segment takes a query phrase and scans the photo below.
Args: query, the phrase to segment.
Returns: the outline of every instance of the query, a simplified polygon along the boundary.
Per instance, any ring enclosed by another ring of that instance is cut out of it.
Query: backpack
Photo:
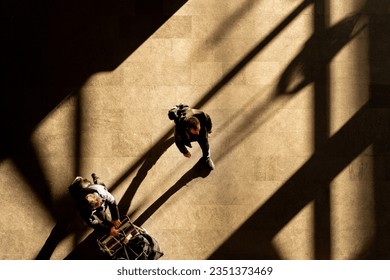
[[[182,103],[178,104],[180,105],[176,105],[169,110],[168,113],[168,117],[169,119],[174,121],[176,124],[178,123],[185,118],[187,114],[191,109],[189,106]]]
[[[77,202],[82,202],[87,194],[92,193],[97,191],[88,187],[82,187],[81,183],[80,182],[83,178],[78,176],[75,179],[68,188],[68,190],[72,198]]]

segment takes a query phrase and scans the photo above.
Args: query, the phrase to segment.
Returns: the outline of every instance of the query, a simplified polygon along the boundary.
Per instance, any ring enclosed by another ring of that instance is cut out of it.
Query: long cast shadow
[[[279,98],[286,96],[293,92],[286,91],[285,88],[280,86],[282,84],[289,84],[293,79],[290,69],[301,68],[299,67],[310,68],[314,67],[318,68],[317,73],[321,73],[320,69],[327,65],[327,63],[333,59],[343,47],[362,31],[362,29],[360,29],[354,33],[356,23],[360,15],[354,15],[338,23],[337,25],[325,30],[323,36],[327,38],[333,38],[332,48],[328,48],[328,44],[314,51],[313,48],[316,36],[312,36],[308,41],[304,48],[296,58],[286,68],[280,77],[280,82],[276,88],[272,96],[266,103],[255,106],[242,122],[236,125],[237,129],[233,132],[225,152],[217,157],[218,161],[227,156],[234,148],[236,146],[240,144],[241,140],[239,136],[235,137],[234,135],[249,134],[253,126],[253,121],[249,122],[246,120],[257,120],[270,108],[274,105]],[[315,52],[321,52],[326,59],[321,61],[316,59],[317,63],[315,65],[309,58],[312,56],[310,54]],[[305,79],[305,85],[307,85],[314,82],[316,80],[310,75]],[[233,122],[230,118],[226,123],[227,124]],[[299,91],[295,92],[292,94],[299,94]],[[318,42],[317,47],[319,48]]]
[[[321,147],[327,138],[327,109],[323,107],[327,104],[327,96],[324,91],[327,87],[324,81],[326,74],[325,69],[329,63],[343,47],[360,33],[366,26],[362,25],[356,30],[356,26],[360,18],[360,14],[356,14],[343,20],[334,26],[328,29],[324,28],[319,34],[315,33],[308,41],[303,49],[298,56],[294,59],[281,76],[280,81],[276,89],[274,99],[261,107],[253,110],[253,114],[249,115],[248,119],[254,118],[258,117],[258,111],[264,112],[264,106],[270,106],[270,103],[275,102],[277,98],[283,95],[293,93],[297,93],[305,86],[311,83],[315,83],[316,117],[316,128],[315,133],[316,137],[316,148],[321,152]],[[316,250],[317,258],[330,258],[330,240],[330,232],[327,237],[325,228],[329,227],[326,222],[329,210],[329,206],[326,205],[328,188],[323,187],[321,191],[322,195],[318,195],[316,206],[316,214],[321,216],[316,223],[316,233],[318,236],[314,239],[317,241]],[[297,77],[292,74],[301,69],[308,69],[303,72],[303,80],[292,90],[287,90],[289,84]],[[241,133],[250,130],[252,124],[243,122],[239,127]],[[262,252],[273,252],[272,245],[268,242],[262,242],[264,247]],[[231,151],[234,146],[239,144],[240,141],[230,140],[230,148],[226,150]],[[216,159],[219,160],[227,154],[225,153]],[[262,241],[267,240],[259,236]],[[309,71],[314,68],[317,71]]]
[[[124,214],[124,215],[128,214],[131,204],[132,199],[133,199],[135,194],[145,178],[146,178],[148,171],[155,165],[158,160],[162,155],[174,142],[174,138],[171,137],[167,139],[163,139],[149,150],[147,154],[142,158],[144,158],[144,162],[133,179],[131,183],[122,197],[118,205],[120,213]]]
[[[333,136],[326,142],[322,149],[318,151],[273,195],[222,245],[208,258],[213,259],[276,259],[279,257],[269,250],[272,246],[272,240],[278,232],[302,210],[307,204],[321,196],[324,188],[328,188],[331,181],[362,152],[375,141],[375,140],[382,132],[382,127],[366,126],[375,122],[375,115],[369,108],[368,104],[361,109]]]
[[[231,79],[260,51],[280,33],[298,14],[310,4],[312,3],[312,1],[306,0],[300,5],[284,20],[254,49],[235,67],[219,82],[216,85],[212,90],[208,92],[205,96],[197,105],[199,107],[203,105],[208,102],[211,97],[215,94]],[[140,159],[139,163],[137,165],[142,163],[144,159]],[[135,166],[133,169],[137,167]]]
[[[183,187],[194,179],[199,177],[206,178],[210,174],[211,170],[207,164],[203,159],[201,159],[188,171],[169,189],[158,199],[151,205],[136,219],[134,223],[141,226],[171,197]]]
[[[387,74],[390,70],[390,55],[389,51],[390,41],[390,19],[389,15],[390,7],[390,2],[385,0],[374,0],[369,2],[367,10],[369,17],[369,37],[370,87],[372,99],[372,105],[380,114],[379,124],[385,124],[382,134],[378,136],[373,146],[373,152],[376,157],[373,165],[375,190],[374,194],[375,204],[375,209],[374,219],[375,225],[373,231],[375,235],[370,245],[357,257],[360,259],[367,259],[372,260],[381,259],[386,260],[390,259],[390,206],[389,202],[390,196],[390,171],[390,126],[389,122],[390,118],[390,82]],[[377,123],[372,125],[378,125]]]
[[[66,198],[53,201],[50,195],[50,186],[46,179],[38,158],[30,142],[31,136],[37,125],[68,96],[74,94],[92,74],[102,71],[111,71],[119,65],[182,6],[188,0],[175,0],[171,1],[155,0],[146,2],[141,0],[120,0],[113,3],[101,0],[95,1],[53,1],[39,0],[32,3],[26,0],[18,1],[5,0],[2,6],[2,20],[4,35],[1,46],[1,54],[2,67],[5,73],[1,78],[3,89],[0,99],[0,128],[6,137],[2,137],[0,148],[0,160],[12,158],[33,190],[58,222],[47,241],[38,257],[50,257],[52,248],[60,241],[62,234],[57,232],[68,227],[62,220],[69,214],[67,210],[59,211],[58,204],[66,203],[68,208],[72,207]],[[52,205],[57,205],[52,211]]]
[[[313,35],[305,44],[301,51],[288,66],[283,73],[279,80],[276,93],[277,95],[298,93],[302,89],[316,80],[322,77],[323,73],[323,65],[328,65],[340,50],[344,47],[360,33],[367,25],[363,25],[356,29],[357,24],[362,14],[355,14],[344,19],[333,26],[320,33],[316,32]]]
[[[231,70],[229,71],[227,75],[218,82],[195,106],[200,108],[205,104],[226,84],[236,75],[240,72],[243,67],[248,63],[266,46],[291,22],[307,7],[314,1],[312,0],[304,0],[301,4],[278,25],[259,45],[246,55],[244,59]],[[141,164],[145,161],[146,155],[145,155],[139,159],[136,164],[135,164],[113,184],[111,190],[113,190],[132,172]],[[124,203],[130,204],[129,200],[132,200],[136,190],[139,187],[131,187],[127,193],[128,198],[121,203],[121,208],[123,212],[129,207],[123,207]],[[167,134],[160,139],[159,143],[164,142],[172,133],[167,131]],[[139,186],[139,180],[136,180],[137,184],[135,184]],[[141,174],[145,172],[143,171]]]
[[[277,25],[273,31],[254,48],[236,65],[204,95],[205,96],[192,107],[196,108],[200,108],[212,99],[218,92],[220,90],[243,69],[246,65],[274,39],[306,8],[311,4],[312,4],[313,0],[304,0],[301,4],[284,19],[281,23]],[[112,186],[112,190],[119,186],[120,183],[124,180],[139,166],[144,162],[147,153],[144,154],[133,166],[123,174],[120,177]],[[161,137],[158,143],[161,143],[173,134],[171,130]]]
[[[195,178],[199,177],[206,178],[210,173],[210,167],[201,159],[187,172],[168,190],[157,200],[142,213],[133,223],[140,226],[160,208],[167,200],[184,186]],[[70,260],[77,260],[86,259],[90,260],[101,259],[110,259],[98,249],[97,239],[101,237],[95,232],[93,232],[70,253],[65,259]]]
[[[210,99],[230,81],[256,56],[270,43],[296,18],[302,11],[312,4],[314,0],[305,0],[299,5],[280,23],[255,47],[248,53],[245,56],[241,61],[237,64],[219,81],[205,94],[203,98],[194,105],[195,108],[200,108],[210,101]]]

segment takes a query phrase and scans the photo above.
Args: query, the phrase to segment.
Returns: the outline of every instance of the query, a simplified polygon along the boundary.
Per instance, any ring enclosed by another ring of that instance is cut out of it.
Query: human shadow
[[[158,199],[141,214],[133,223],[136,225],[140,226],[158,210],[167,200],[184,186],[190,182],[194,179],[200,177],[205,178],[210,174],[211,170],[207,164],[204,160],[201,159],[188,171],[168,190]],[[103,237],[94,231],[71,252],[65,259],[70,260],[78,260],[85,259],[89,260],[102,259],[110,259],[98,248],[97,239]]]
[[[3,92],[0,96],[0,129],[6,137],[2,137],[0,148],[0,161],[6,158],[11,158],[29,185],[57,222],[37,257],[41,259],[49,258],[56,246],[64,236],[64,233],[73,227],[68,224],[76,217],[67,210],[73,206],[65,196],[54,200],[51,195],[51,186],[44,174],[45,167],[40,164],[40,160],[31,141],[31,136],[39,123],[62,102],[70,96],[79,94],[79,90],[88,78],[95,73],[103,71],[112,71],[118,66],[173,15],[188,0],[175,0],[171,1],[155,0],[146,2],[141,0],[122,0],[111,2],[100,0],[74,1],[76,0],[64,1],[58,0],[52,1],[36,0],[33,5],[27,0],[17,1],[5,0],[3,7],[5,16],[1,51],[2,68],[6,70],[1,77]],[[78,104],[74,131],[76,148],[74,176],[78,173],[81,167],[78,161],[80,154],[80,112],[85,104]],[[64,203],[67,207],[57,206]]]
[[[110,260],[110,257],[100,249],[97,241],[104,235],[98,233],[98,232],[94,231],[85,238],[82,242],[77,245],[75,249],[64,258],[64,260]]]
[[[63,208],[68,208],[62,210],[63,215],[59,215],[58,221],[52,231],[36,258],[37,259],[49,259],[59,242],[66,237],[69,233],[81,231],[83,234],[82,225],[78,224],[79,219],[74,202],[70,203],[70,197],[66,203],[62,203]],[[127,213],[134,195],[145,178],[148,172],[156,163],[165,151],[172,145],[174,141],[173,136],[167,139],[163,139],[149,150],[143,158],[144,162],[134,178],[132,182],[118,204],[119,212],[122,213]],[[88,247],[93,244],[96,239],[96,234],[93,234],[92,237],[88,237],[81,245],[77,245],[77,248],[66,258],[72,258],[83,259],[84,257],[101,258],[94,249],[88,253]]]
[[[136,224],[141,226],[171,197],[183,187],[196,178],[206,178],[210,174],[211,170],[205,160],[201,159],[188,171],[170,188],[159,198],[142,213],[134,222]]]
[[[167,139],[163,138],[155,145],[149,150],[143,158],[144,162],[133,179],[126,191],[120,200],[118,204],[119,212],[123,214],[128,212],[135,194],[143,181],[146,177],[148,173],[167,149],[174,143],[174,136]],[[171,129],[170,136],[172,132]]]
[[[61,203],[60,209],[56,210],[60,213],[56,215],[57,221],[49,236],[46,240],[44,244],[35,258],[35,259],[40,260],[48,260],[52,255],[58,244],[71,232],[75,232],[78,225],[76,224],[77,218],[76,220],[77,214],[76,207],[72,203],[69,198],[65,203]]]

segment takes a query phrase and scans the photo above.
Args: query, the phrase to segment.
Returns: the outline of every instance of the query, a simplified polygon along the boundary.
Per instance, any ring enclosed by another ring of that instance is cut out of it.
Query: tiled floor
[[[1,100],[3,131],[0,163],[1,211],[0,259],[101,259],[94,237],[75,212],[67,187],[76,175],[88,177],[93,171],[101,177],[117,199],[122,215],[126,214],[138,225],[145,227],[159,242],[166,260],[241,259],[385,259],[390,257],[389,167],[390,105],[389,78],[390,8],[387,0],[315,0],[232,1],[198,0],[153,1],[147,5],[142,0],[108,2],[104,1],[69,1],[64,5],[39,3],[34,7],[11,7],[10,16],[3,17],[7,27],[4,59],[9,70]],[[201,152],[196,142],[191,150],[193,155],[189,160],[179,153],[172,139],[172,123],[167,116],[168,108],[182,102],[210,113],[214,124],[210,145],[216,169],[210,172],[199,160]]]

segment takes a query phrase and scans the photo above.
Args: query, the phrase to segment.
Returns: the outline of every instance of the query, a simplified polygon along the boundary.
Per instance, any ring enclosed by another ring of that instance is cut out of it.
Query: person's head
[[[192,134],[197,135],[200,133],[200,123],[198,119],[195,117],[193,116],[186,119],[186,127],[188,131]]]
[[[90,208],[93,209],[99,208],[102,204],[103,203],[101,197],[96,193],[91,193],[87,195],[86,194],[85,198]]]

